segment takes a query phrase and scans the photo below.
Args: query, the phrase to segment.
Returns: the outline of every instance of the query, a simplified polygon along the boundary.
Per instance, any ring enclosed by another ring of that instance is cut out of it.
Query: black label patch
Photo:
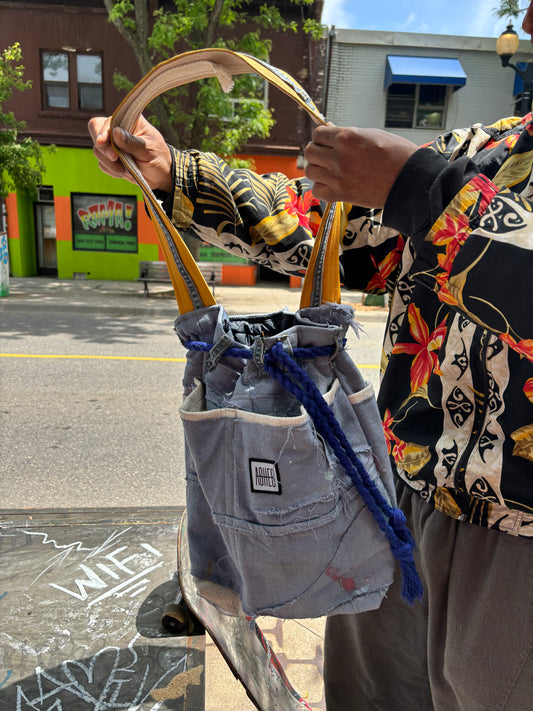
[[[275,462],[266,460],[256,460],[250,459],[249,462],[251,485],[251,490],[254,492],[271,493],[280,495],[282,493],[281,482],[277,466]]]

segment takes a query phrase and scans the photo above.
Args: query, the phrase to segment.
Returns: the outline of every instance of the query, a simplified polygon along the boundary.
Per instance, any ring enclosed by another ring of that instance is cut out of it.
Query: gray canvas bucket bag
[[[231,612],[287,618],[304,618],[377,609],[392,581],[397,560],[403,576],[403,597],[411,602],[422,593],[413,560],[413,544],[403,515],[396,507],[393,479],[375,396],[345,349],[347,329],[354,324],[352,307],[340,304],[339,264],[340,206],[327,205],[304,282],[300,309],[294,314],[285,309],[276,313],[230,316],[216,302],[188,250],[128,155],[119,156],[142,188],[168,264],[180,311],[174,329],[188,352],[184,380],[184,400],[180,410],[186,445],[188,533],[192,572],[205,596],[216,586],[218,603]],[[217,76],[227,90],[232,74],[256,71],[302,105],[317,123],[325,122],[301,87],[291,77],[254,58],[220,49],[185,53],[156,67],[128,96],[115,113],[112,124],[131,131],[146,103],[168,88],[207,76]]]

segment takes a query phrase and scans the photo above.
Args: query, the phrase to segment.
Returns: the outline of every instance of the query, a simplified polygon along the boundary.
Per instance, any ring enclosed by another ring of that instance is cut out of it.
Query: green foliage
[[[499,6],[493,9],[494,15],[501,18],[517,18],[520,13],[519,0],[500,0]]]
[[[22,57],[20,43],[16,43],[0,52],[0,197],[6,197],[8,193],[17,190],[23,190],[33,195],[37,186],[41,184],[44,165],[39,144],[30,138],[18,139],[18,133],[25,127],[25,123],[17,120],[13,112],[5,110],[3,106],[11,96],[14,90],[23,91],[31,87],[31,80],[23,80],[24,66],[20,64]]]
[[[147,3],[130,0],[104,0],[109,14],[109,18],[133,48],[141,71],[145,74],[152,66],[181,52],[210,47],[224,47],[268,61],[271,45],[270,41],[262,37],[262,31],[295,33],[300,28],[316,40],[324,34],[324,27],[307,16],[305,9],[312,6],[314,0],[290,0],[291,4],[299,8],[300,21],[285,19],[278,6],[267,2],[259,6],[249,0],[174,0],[154,12],[152,19],[147,16]],[[253,136],[267,137],[274,123],[274,119],[264,100],[264,82],[254,75],[234,76],[234,88],[230,94],[225,94],[216,80],[209,79],[169,91],[152,103],[144,115],[162,130],[168,141],[179,148],[194,148],[204,151],[213,151],[225,157],[232,156]],[[131,83],[125,76],[115,75],[115,86],[128,89]]]
[[[126,28],[131,30],[135,30],[135,20],[133,16],[135,10],[134,3],[129,0],[115,0],[111,3],[112,7],[109,11],[109,18],[111,22],[119,21],[123,22]]]
[[[119,72],[115,72],[113,78],[113,83],[116,88],[123,91],[128,92],[134,87],[134,83],[126,77],[126,76]]]

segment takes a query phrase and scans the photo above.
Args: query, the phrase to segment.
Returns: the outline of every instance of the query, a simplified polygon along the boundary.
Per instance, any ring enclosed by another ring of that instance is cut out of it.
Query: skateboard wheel
[[[172,634],[179,635],[187,632],[189,627],[189,611],[184,603],[172,603],[165,606],[161,620],[161,624],[166,631]]]

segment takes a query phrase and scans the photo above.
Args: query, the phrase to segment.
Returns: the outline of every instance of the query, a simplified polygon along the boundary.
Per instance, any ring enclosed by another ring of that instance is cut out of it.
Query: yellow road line
[[[89,359],[112,360],[152,361],[173,362],[186,362],[186,358],[172,358],[150,357],[122,356],[87,355],[80,355],[42,354],[28,354],[6,353],[0,353],[0,357],[11,358],[39,358],[50,359],[54,358],[61,359]],[[378,369],[380,365],[370,364],[357,364],[360,369]]]
[[[53,358],[62,359],[90,359],[113,360],[155,361],[186,362],[186,358],[172,358],[150,357],[122,356],[87,355],[79,355],[41,354],[28,354],[0,353],[0,357],[15,358],[42,358],[49,359]]]

